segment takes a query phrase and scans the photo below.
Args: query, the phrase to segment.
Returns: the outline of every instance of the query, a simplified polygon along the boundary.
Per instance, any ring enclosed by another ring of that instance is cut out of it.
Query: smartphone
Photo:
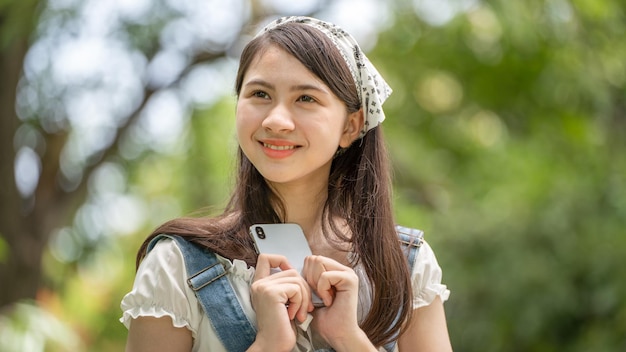
[[[300,226],[294,223],[281,223],[277,224],[255,224],[250,227],[250,234],[254,241],[256,247],[257,253],[272,254],[277,254],[285,256],[290,264],[299,272],[301,273],[303,269],[305,257],[312,255],[311,251],[306,238]],[[315,307],[324,307],[323,301],[312,291],[312,302]]]

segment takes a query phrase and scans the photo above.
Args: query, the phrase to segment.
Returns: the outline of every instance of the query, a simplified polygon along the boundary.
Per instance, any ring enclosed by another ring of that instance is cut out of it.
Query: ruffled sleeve
[[[414,294],[413,305],[414,309],[426,306],[433,302],[438,295],[442,301],[446,301],[449,297],[450,293],[446,285],[442,284],[442,270],[438,263],[435,254],[431,248],[425,240],[419,249],[412,272],[412,286]]]
[[[192,304],[198,304],[196,299],[189,299],[189,289],[185,281],[185,269],[183,259],[180,250],[172,239],[161,239],[143,260],[137,272],[132,290],[123,299],[120,306],[124,314],[120,320],[128,329],[131,320],[141,316],[160,317],[168,316],[172,319],[174,327],[185,327],[191,330],[195,339],[197,332],[194,328],[198,326],[198,320],[202,317],[197,315],[198,307],[192,307]]]

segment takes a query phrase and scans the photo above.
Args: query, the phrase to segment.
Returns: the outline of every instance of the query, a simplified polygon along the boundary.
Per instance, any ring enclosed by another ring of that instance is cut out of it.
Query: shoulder
[[[166,300],[170,303],[180,299],[187,300],[188,296],[186,280],[186,271],[183,256],[175,240],[171,238],[163,237],[153,243],[153,247],[142,260],[136,273],[133,292],[151,301],[155,301]]]
[[[179,236],[162,235],[154,238],[151,243],[149,251],[144,259],[148,266],[155,264],[159,267],[169,270],[180,270],[183,277],[189,276],[185,273],[186,265],[203,265],[212,264],[201,258],[206,257],[208,253],[212,253],[217,261],[223,266],[227,276],[242,276],[251,281],[254,274],[254,268],[248,266],[244,260],[237,259],[231,260],[214,252],[196,245]]]
[[[414,295],[414,308],[426,306],[433,302],[438,295],[443,302],[448,299],[450,292],[442,282],[443,272],[438,262],[434,251],[424,237],[424,232],[418,229],[410,228],[397,225],[396,230],[398,234],[399,240],[406,249],[405,254],[412,265],[411,278]]]
[[[187,327],[195,337],[197,330],[198,321],[201,317],[196,306],[189,298],[194,294],[190,294],[185,281],[185,271],[182,256],[175,242],[168,238],[163,238],[157,242],[142,261],[137,271],[132,290],[122,298],[121,306],[123,313],[122,322],[129,328],[130,321],[140,316],[158,317],[169,316],[175,327]]]
[[[184,271],[184,263],[181,251],[178,245],[174,239],[170,237],[160,237],[153,240],[150,245],[150,248],[141,262],[137,272],[138,275],[145,271],[157,271],[164,270],[169,272],[174,271]]]

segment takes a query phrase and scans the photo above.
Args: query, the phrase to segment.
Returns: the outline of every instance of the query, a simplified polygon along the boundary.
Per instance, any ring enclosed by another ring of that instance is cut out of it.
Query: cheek
[[[252,128],[253,128],[252,124],[253,116],[253,111],[245,104],[238,103],[236,109],[235,117],[237,134],[239,135],[244,133]]]

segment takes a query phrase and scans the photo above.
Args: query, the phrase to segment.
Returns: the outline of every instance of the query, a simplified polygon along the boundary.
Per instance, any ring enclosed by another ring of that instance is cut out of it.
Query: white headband
[[[315,28],[325,34],[335,45],[348,65],[357,88],[364,114],[365,123],[359,137],[362,137],[371,129],[378,126],[385,118],[382,105],[392,92],[391,89],[373,65],[361,50],[355,39],[348,33],[334,24],[313,18],[301,16],[290,16],[280,18],[270,23],[255,36],[257,36],[286,23],[292,22],[305,24]]]

